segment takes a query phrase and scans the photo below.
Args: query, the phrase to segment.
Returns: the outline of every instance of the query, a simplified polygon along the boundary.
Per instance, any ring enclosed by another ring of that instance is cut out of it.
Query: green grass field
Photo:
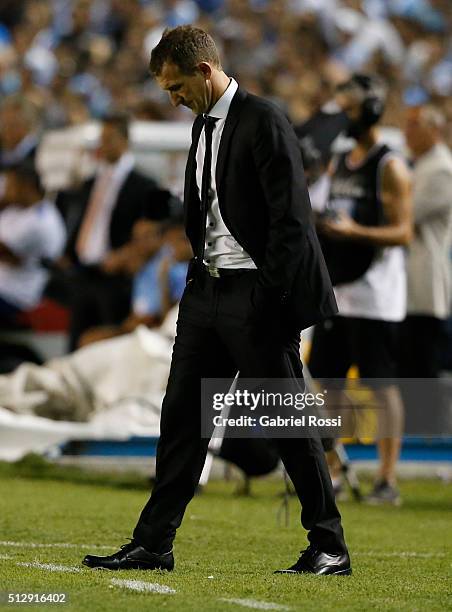
[[[400,508],[370,508],[351,501],[340,504],[355,573],[350,577],[281,576],[272,574],[273,570],[292,563],[306,543],[299,521],[299,509],[295,498],[290,503],[290,527],[279,526],[276,518],[281,502],[282,483],[275,480],[254,482],[252,498],[234,496],[235,483],[214,482],[190,504],[175,544],[176,568],[173,573],[129,571],[123,572],[92,571],[80,564],[88,550],[107,555],[127,540],[147,495],[146,482],[138,476],[111,476],[87,475],[77,469],[57,468],[25,461],[17,467],[0,463],[0,592],[68,593],[68,604],[36,604],[33,608],[93,611],[128,610],[168,610],[224,611],[245,610],[251,606],[262,609],[322,610],[452,610],[452,487],[437,481],[411,481],[402,483],[404,505]],[[137,580],[169,587],[176,592],[167,594],[139,592],[111,582],[115,580]],[[4,604],[2,609],[30,606]],[[45,564],[63,566],[52,572]]]

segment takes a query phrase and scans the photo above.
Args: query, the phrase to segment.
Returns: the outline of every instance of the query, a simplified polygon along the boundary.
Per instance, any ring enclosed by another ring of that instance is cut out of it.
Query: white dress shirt
[[[233,98],[238,88],[237,82],[232,78],[230,83],[223,95],[216,103],[209,113],[209,115],[218,119],[215,124],[212,139],[212,157],[211,178],[212,202],[207,214],[206,227],[206,237],[204,259],[204,263],[212,267],[234,269],[243,268],[256,269],[256,265],[248,254],[233,237],[225,224],[220,212],[215,173],[221,138],[229,109]],[[199,139],[196,157],[197,166],[196,173],[196,180],[200,197],[201,197],[201,189],[205,150],[205,133],[203,128]]]
[[[0,241],[8,247],[21,261],[17,266],[4,262],[0,262],[0,296],[10,303],[23,310],[32,308],[38,304],[42,296],[43,290],[48,279],[48,271],[42,266],[41,259],[48,259],[52,260],[60,256],[65,246],[66,234],[64,222],[54,203],[46,199],[28,208],[11,205],[0,212]]]
[[[100,208],[96,212],[95,220],[91,225],[89,229],[89,233],[83,245],[83,249],[77,249],[79,260],[86,265],[92,265],[99,264],[105,257],[110,249],[109,230],[112,212],[117,200],[118,195],[126,179],[133,168],[135,163],[134,156],[129,152],[125,152],[114,165],[104,165],[100,168],[92,188],[91,198],[105,178],[105,173],[108,173],[108,186],[104,191]],[[88,204],[85,214],[87,214],[90,204]],[[80,230],[82,231],[83,223]]]

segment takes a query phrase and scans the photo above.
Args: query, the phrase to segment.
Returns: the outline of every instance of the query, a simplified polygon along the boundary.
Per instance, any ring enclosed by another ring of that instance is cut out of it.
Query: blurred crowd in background
[[[0,374],[12,371],[26,360],[41,364],[45,357],[2,335],[5,329],[44,329],[33,324],[33,313],[46,311],[52,321],[51,330],[64,332],[66,352],[132,332],[142,325],[156,329],[174,314],[183,292],[191,248],[184,232],[181,203],[162,176],[143,174],[133,155],[129,131],[130,120],[193,122],[192,112],[184,106],[173,107],[148,72],[150,54],[166,28],[193,23],[208,31],[217,42],[226,74],[235,77],[242,87],[279,105],[297,129],[312,205],[318,214],[333,198],[328,167],[335,138],[347,128],[347,135],[359,140],[349,129],[354,120],[349,107],[337,105],[338,86],[357,73],[367,73],[386,84],[382,110],[368,126],[394,127],[411,160],[409,208],[414,232],[409,244],[401,242],[398,275],[394,282],[384,272],[375,282],[375,294],[383,312],[373,318],[400,323],[405,317],[402,346],[415,364],[404,376],[435,378],[452,369],[452,321],[450,317],[450,252],[452,236],[452,9],[450,0],[1,0],[0,5],[0,329]],[[46,130],[82,125],[93,119],[100,123],[100,137],[94,156],[90,157],[91,178],[79,176],[68,188],[49,194],[39,174],[36,155]],[[363,170],[374,194],[380,193],[380,172],[376,165],[373,171]],[[401,300],[402,315],[390,318],[391,304],[398,292],[404,294],[408,286],[408,301]],[[391,464],[386,484],[395,482],[396,449]],[[390,486],[387,502],[398,502],[398,492]],[[364,117],[364,99],[359,101],[359,111]],[[381,142],[368,152],[370,161]],[[359,175],[360,165],[346,171]],[[65,322],[55,328],[63,310]],[[369,318],[367,314],[341,315]],[[369,345],[369,354],[379,354]]]
[[[399,135],[416,142],[405,130],[414,120],[419,147],[408,142],[414,159],[452,142],[452,11],[448,0],[114,0],[4,0],[0,4],[0,208],[0,323],[3,328],[40,305],[43,296],[69,309],[69,349],[133,330],[140,323],[155,327],[181,295],[190,248],[183,237],[180,201],[160,176],[143,176],[132,154],[129,139],[130,119],[192,122],[192,112],[184,106],[173,107],[148,70],[151,51],[166,28],[193,22],[208,31],[218,44],[225,72],[237,79],[241,86],[280,105],[296,128],[302,148],[307,134],[326,143],[318,142],[324,175],[332,141],[348,121],[343,114],[324,114],[338,87],[359,71],[381,77],[387,88],[385,111],[379,124],[399,128]],[[41,186],[35,158],[45,130],[85,124],[91,119],[100,120],[100,139],[91,161],[91,179],[78,179],[66,189],[50,194]],[[446,160],[429,171],[428,193],[438,193],[438,179],[444,178],[441,227],[448,234],[449,153],[441,147]],[[316,181],[305,150],[303,156],[314,210],[318,191],[327,197],[322,180]],[[441,254],[442,285],[448,286],[448,237],[428,248]],[[415,209],[434,206],[424,187],[414,195]],[[433,121],[409,116],[409,111],[434,106]],[[176,219],[177,232],[167,225]]]
[[[0,6],[0,96],[22,92],[42,110],[44,125],[50,128],[78,124],[92,117],[98,118],[112,109],[130,111],[136,118],[156,120],[191,120],[191,112],[184,108],[172,109],[147,72],[150,53],[165,28],[193,22],[208,30],[219,44],[226,73],[235,77],[245,89],[274,100],[283,107],[294,123],[301,123],[329,98],[334,87],[352,72],[365,71],[380,74],[389,84],[390,95],[385,124],[401,127],[403,106],[433,102],[442,109],[448,119],[452,119],[452,8],[449,0],[126,0],[3,0]]]

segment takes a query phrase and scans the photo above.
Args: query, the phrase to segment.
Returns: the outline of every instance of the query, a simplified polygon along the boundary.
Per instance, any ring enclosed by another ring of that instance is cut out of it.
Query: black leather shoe
[[[294,565],[287,569],[279,570],[275,571],[275,573],[293,574],[308,573],[319,575],[352,575],[350,559],[348,553],[332,554],[321,551],[310,545],[301,555],[299,559]]]
[[[162,554],[158,554],[150,552],[132,540],[130,543],[122,545],[119,551],[111,555],[102,557],[90,555],[85,556],[82,563],[91,568],[96,568],[114,570],[132,569],[149,570],[159,569],[170,571],[174,569],[174,559],[172,551]]]

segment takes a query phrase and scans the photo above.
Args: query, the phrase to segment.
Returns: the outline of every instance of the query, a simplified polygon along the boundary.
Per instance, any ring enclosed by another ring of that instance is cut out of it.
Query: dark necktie
[[[205,245],[206,225],[207,214],[212,201],[211,179],[212,151],[212,136],[217,118],[206,115],[204,116],[205,146],[201,190],[201,218],[200,239],[198,251],[198,259],[200,266],[203,262]]]

